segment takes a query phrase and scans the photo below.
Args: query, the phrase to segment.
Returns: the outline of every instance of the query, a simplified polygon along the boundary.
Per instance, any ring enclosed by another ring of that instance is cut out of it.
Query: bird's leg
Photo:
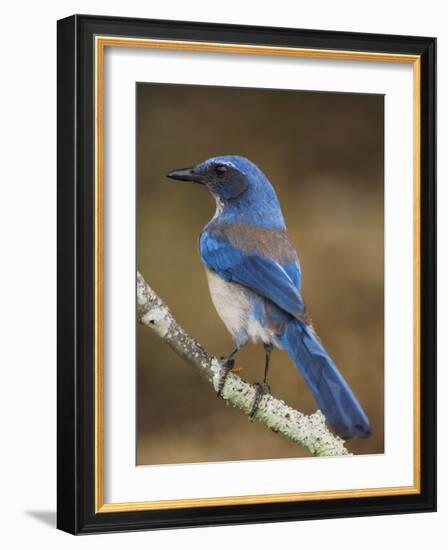
[[[267,385],[268,374],[270,362],[270,359],[271,353],[273,349],[273,345],[269,343],[270,344],[264,344],[265,352],[265,366],[263,383]]]
[[[273,348],[273,344],[264,344],[265,352],[265,361],[264,378],[262,383],[255,383],[256,392],[249,416],[252,420],[258,407],[260,401],[264,394],[270,394],[270,387],[268,383],[268,374],[270,362],[270,358]]]
[[[218,397],[221,395],[228,373],[233,369],[235,362],[233,358],[236,353],[242,348],[236,346],[228,355],[220,358],[221,364],[222,369],[218,385],[217,395]]]

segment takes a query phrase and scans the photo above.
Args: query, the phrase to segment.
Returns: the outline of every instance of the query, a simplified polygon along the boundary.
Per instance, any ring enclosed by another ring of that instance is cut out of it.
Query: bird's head
[[[195,182],[206,186],[215,199],[217,206],[217,213],[226,217],[227,221],[256,224],[261,226],[283,228],[285,227],[284,221],[276,194],[269,180],[255,164],[246,158],[234,155],[229,155],[210,158],[192,167],[170,171],[166,176],[176,180]]]
[[[258,178],[256,177],[264,176],[255,164],[243,157],[232,155],[211,158],[192,167],[173,170],[167,174],[167,177],[176,180],[195,182],[206,186],[213,195],[224,202],[235,199],[243,195],[250,186],[256,185]]]

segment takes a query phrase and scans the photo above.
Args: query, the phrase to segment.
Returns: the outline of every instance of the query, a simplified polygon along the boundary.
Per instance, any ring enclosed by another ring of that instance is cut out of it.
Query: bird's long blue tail
[[[288,322],[280,341],[304,377],[328,423],[337,435],[345,439],[356,437],[366,438],[372,433],[368,418],[352,391],[326,352],[312,328],[295,319]]]

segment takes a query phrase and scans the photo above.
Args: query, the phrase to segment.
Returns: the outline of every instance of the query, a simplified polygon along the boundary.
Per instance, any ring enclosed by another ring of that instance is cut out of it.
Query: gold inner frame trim
[[[420,413],[420,315],[421,307],[420,284],[420,256],[421,222],[420,218],[421,152],[420,134],[421,116],[421,63],[420,56],[384,53],[332,50],[222,43],[130,38],[110,36],[96,36],[94,45],[95,67],[95,361],[95,513],[172,509],[232,505],[307,501],[416,494],[420,494],[421,468],[420,446],[421,438]],[[216,53],[294,57],[320,59],[413,64],[413,266],[414,325],[413,374],[414,389],[413,396],[413,485],[407,486],[272,494],[115,503],[105,503],[104,498],[104,72],[105,47],[138,48]]]

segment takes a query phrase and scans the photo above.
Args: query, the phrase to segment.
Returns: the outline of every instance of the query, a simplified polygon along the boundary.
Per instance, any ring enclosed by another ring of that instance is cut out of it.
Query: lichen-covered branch
[[[168,308],[141,275],[137,272],[137,313],[138,321],[151,329],[168,345],[191,365],[217,390],[222,370],[220,360],[210,354],[178,324],[171,314]],[[319,410],[311,415],[306,415],[288,406],[284,402],[269,395],[264,395],[261,399],[254,417],[271,430],[305,447],[312,454],[318,456],[337,456],[349,454],[344,445],[344,441],[330,432],[325,423],[325,417]],[[249,415],[256,391],[254,386],[246,382],[230,371],[220,396],[228,403]]]

